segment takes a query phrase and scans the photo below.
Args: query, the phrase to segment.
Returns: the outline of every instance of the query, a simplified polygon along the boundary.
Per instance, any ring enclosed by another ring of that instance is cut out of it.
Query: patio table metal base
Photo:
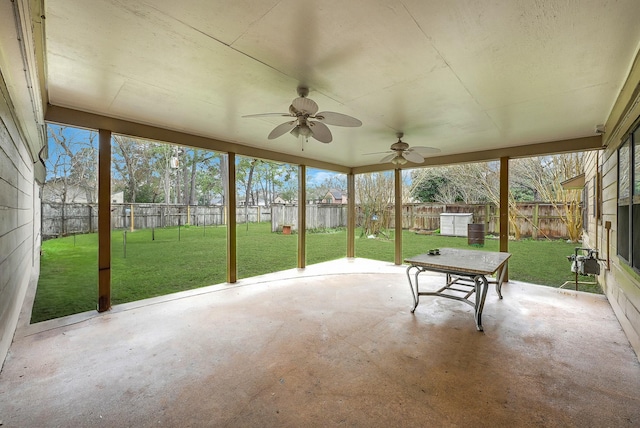
[[[414,305],[410,313],[414,313],[419,303],[420,296],[434,296],[447,298],[460,301],[468,304],[474,308],[474,315],[477,331],[483,331],[482,322],[481,318],[489,282],[484,275],[477,275],[473,276],[446,274],[446,285],[436,291],[419,291],[419,274],[428,270],[417,266],[409,266],[407,269],[407,275],[413,296]],[[411,269],[415,269],[413,281]],[[498,290],[497,283],[496,290]]]
[[[413,298],[413,306],[410,312],[414,313],[419,304],[420,296],[437,296],[460,301],[470,305],[474,308],[474,315],[477,331],[483,331],[482,320],[482,314],[489,284],[494,282],[498,296],[502,299],[501,287],[506,271],[506,263],[511,254],[502,252],[490,252],[447,248],[442,250],[437,254],[424,254],[404,260],[409,264],[406,271]],[[445,285],[436,291],[420,291],[419,280],[419,275],[426,271],[444,273],[446,277]],[[486,277],[496,273],[496,280],[491,280]]]

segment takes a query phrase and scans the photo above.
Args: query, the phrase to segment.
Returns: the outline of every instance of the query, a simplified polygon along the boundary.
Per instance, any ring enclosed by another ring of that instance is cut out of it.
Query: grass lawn
[[[113,231],[112,236],[112,304],[118,304],[224,282],[226,281],[226,227],[180,227],[154,230],[142,230],[126,233],[126,257],[123,231]],[[31,322],[36,322],[95,309],[97,300],[97,234],[88,234],[43,241],[40,277]],[[244,278],[297,267],[297,235],[285,235],[270,232],[270,223],[237,225],[238,277]],[[562,241],[543,241],[524,240],[509,242],[509,251],[513,254],[509,263],[509,275],[511,279],[558,287],[566,281],[575,279],[565,256],[572,254],[576,245]],[[307,265],[346,257],[346,230],[330,230],[317,233],[309,233],[307,237]],[[403,255],[407,257],[425,252],[430,249],[448,247],[469,248],[466,238],[420,235],[405,230],[403,234]],[[356,239],[356,256],[390,262],[394,260],[394,240],[382,240],[359,237],[359,230]],[[486,238],[483,250],[499,251],[499,241]],[[579,285],[582,291],[600,292],[599,287]]]

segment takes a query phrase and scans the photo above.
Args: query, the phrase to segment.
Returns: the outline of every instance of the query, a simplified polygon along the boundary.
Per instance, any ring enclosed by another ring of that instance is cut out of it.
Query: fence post
[[[413,230],[419,229],[418,224],[418,220],[416,216],[415,205],[413,204],[403,204],[403,210],[407,209],[408,219],[408,229]],[[403,223],[404,225],[404,221],[403,219]]]
[[[130,204],[130,231],[133,232],[134,230],[134,205],[132,204]]]
[[[532,236],[533,240],[538,238],[539,218],[539,204],[537,201],[534,205],[533,210],[533,221]]]
[[[65,202],[63,203],[62,204],[62,209],[61,214],[62,212],[61,219],[61,235],[59,236],[65,236],[66,228],[66,202]]]
[[[485,233],[487,234],[490,232],[491,228],[491,208],[490,204],[485,204],[484,222],[485,226]]]

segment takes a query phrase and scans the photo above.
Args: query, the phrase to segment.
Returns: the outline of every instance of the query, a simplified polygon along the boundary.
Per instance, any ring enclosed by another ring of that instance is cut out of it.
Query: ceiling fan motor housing
[[[307,86],[299,86],[297,89],[299,97],[294,99],[289,107],[289,113],[268,113],[244,116],[242,117],[254,117],[277,116],[293,117],[294,120],[283,123],[274,128],[268,136],[269,141],[289,132],[296,137],[302,136],[306,138],[312,137],[323,143],[330,143],[332,140],[332,135],[327,125],[332,125],[350,127],[355,127],[363,125],[360,120],[344,114],[328,111],[324,111],[318,114],[319,109],[317,103],[307,97],[309,90]]]
[[[303,97],[303,98],[308,96],[309,91],[308,87],[304,86],[298,86],[297,91],[299,97]]]
[[[408,149],[409,148],[409,144],[399,140],[399,141],[391,145],[390,149],[392,150],[399,151],[403,151]]]

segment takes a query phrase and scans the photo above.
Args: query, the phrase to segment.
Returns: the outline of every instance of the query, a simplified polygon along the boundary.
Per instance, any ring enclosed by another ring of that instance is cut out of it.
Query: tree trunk
[[[66,235],[66,215],[67,193],[67,184],[66,177],[63,182],[63,191],[61,197],[62,204],[61,211],[61,235],[64,236]]]
[[[171,198],[170,186],[171,178],[171,174],[169,162],[170,162],[168,158],[166,164],[166,165],[164,173],[164,188],[165,200],[165,204],[170,204],[171,202],[170,198]]]
[[[251,190],[253,174],[255,168],[256,160],[254,159],[251,163],[251,165],[249,171],[246,190],[245,201],[245,221],[248,229],[248,211],[249,199],[251,195]]]
[[[182,164],[182,184],[183,188],[182,193],[182,199],[181,203],[185,205],[189,203],[189,190],[190,186],[189,173],[188,167],[186,161]],[[187,156],[185,152],[184,157],[186,160]]]
[[[223,192],[222,197],[222,201],[223,205],[226,205],[227,197],[229,190],[228,176],[227,159],[228,159],[226,155],[220,155],[220,176],[222,183]]]
[[[197,158],[195,152],[194,154],[191,169],[190,187],[189,194],[189,199],[188,203],[191,205],[195,205],[196,187],[196,180]]]

